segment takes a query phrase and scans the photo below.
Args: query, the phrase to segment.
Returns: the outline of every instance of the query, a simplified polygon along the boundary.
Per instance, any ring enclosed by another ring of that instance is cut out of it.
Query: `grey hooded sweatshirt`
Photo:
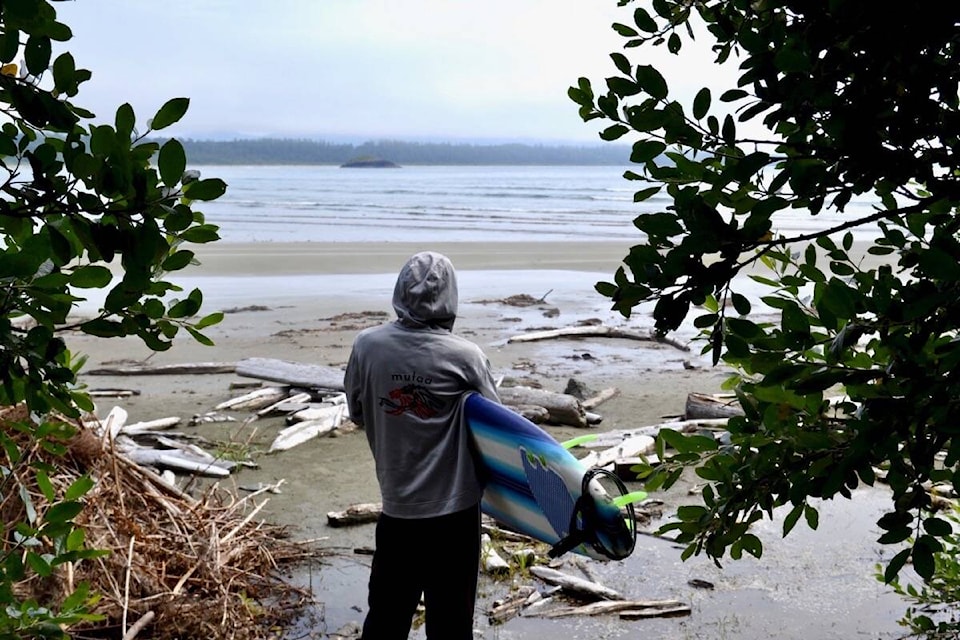
[[[452,333],[458,305],[458,292],[454,267],[444,255],[424,251],[411,257],[398,276],[392,301],[398,320],[362,331],[355,340],[344,378],[350,419],[364,428],[373,454],[385,515],[401,518],[426,518],[457,512],[479,503],[483,488],[474,459],[468,431],[461,415],[461,396],[468,391],[476,391],[489,398],[499,400],[487,358],[478,346]]]

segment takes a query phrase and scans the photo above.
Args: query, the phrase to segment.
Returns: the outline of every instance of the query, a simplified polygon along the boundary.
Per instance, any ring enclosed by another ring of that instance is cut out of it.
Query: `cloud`
[[[598,83],[614,71],[608,55],[623,43],[610,27],[615,20],[630,21],[630,11],[618,8],[613,0],[486,0],[482,3],[451,0],[276,0],[269,2],[209,0],[197,1],[133,2],[129,0],[89,0],[55,4],[61,18],[74,29],[75,39],[67,44],[79,64],[95,73],[76,101],[107,119],[122,102],[131,102],[143,122],[169,97],[190,96],[191,110],[173,134],[195,137],[223,134],[421,138],[441,137],[596,141],[597,126],[583,124],[565,91],[583,75]]]

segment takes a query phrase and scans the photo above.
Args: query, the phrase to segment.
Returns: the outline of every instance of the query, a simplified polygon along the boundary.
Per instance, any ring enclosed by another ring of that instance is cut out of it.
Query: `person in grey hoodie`
[[[422,594],[426,611],[426,635],[431,640],[471,640],[480,553],[480,502],[483,491],[482,477],[461,411],[463,394],[472,390],[499,402],[489,362],[478,346],[452,333],[458,309],[458,290],[454,268],[448,257],[431,251],[413,255],[400,271],[392,297],[397,320],[362,331],[355,339],[344,378],[350,420],[364,428],[373,455],[383,505],[376,529],[376,545],[369,584],[368,609],[363,628],[363,640],[406,639]]]

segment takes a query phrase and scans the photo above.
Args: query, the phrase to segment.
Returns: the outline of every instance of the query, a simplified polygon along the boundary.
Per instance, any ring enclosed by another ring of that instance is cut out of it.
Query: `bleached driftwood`
[[[655,439],[647,435],[637,435],[626,439],[614,446],[601,451],[592,451],[579,460],[587,467],[607,467],[614,464],[618,460],[624,458],[631,458],[651,453],[655,450]]]
[[[623,620],[633,620],[644,619],[654,617],[662,617],[683,616],[691,614],[691,608],[686,605],[678,605],[680,606],[663,608],[657,607],[632,609],[620,612],[620,618]]]
[[[307,392],[300,392],[281,399],[257,411],[257,416],[265,416],[274,413],[286,413],[301,409],[308,403],[311,398],[311,394]]]
[[[141,391],[137,390],[108,388],[98,388],[92,389],[86,392],[92,397],[109,398],[124,398],[141,395]]]
[[[216,456],[196,445],[161,436],[157,436],[156,441],[160,445],[179,452],[185,457],[201,462],[206,462],[226,469],[232,471],[242,463]]]
[[[237,420],[234,417],[226,414],[222,414],[214,412],[207,412],[202,414],[195,414],[188,423],[191,426],[196,426],[200,424],[227,422],[233,422]]]
[[[288,390],[283,387],[272,386],[259,389],[220,403],[214,407],[215,412],[228,409],[237,410],[256,410],[274,403],[284,398],[288,395]]]
[[[338,428],[343,421],[346,414],[346,405],[334,405],[327,408],[325,414],[313,420],[296,423],[279,431],[277,436],[271,445],[269,451],[287,450],[311,439],[328,434]]]
[[[338,393],[331,396],[326,397],[322,403],[310,403],[308,407],[295,411],[287,417],[288,424],[299,422],[321,419],[328,414],[331,405],[346,405],[346,395],[343,393]]]
[[[627,439],[642,435],[656,437],[662,429],[670,429],[686,433],[694,432],[700,429],[713,430],[721,430],[726,427],[728,420],[724,419],[702,419],[664,422],[659,424],[622,430],[615,430],[597,434],[596,438],[578,445],[587,448],[605,448],[617,446]]]
[[[685,420],[700,419],[716,419],[727,418],[745,415],[735,396],[731,395],[715,395],[699,393],[689,393],[686,399],[684,416]]]
[[[500,540],[512,542],[516,542],[528,544],[534,544],[538,542],[535,538],[524,534],[506,529],[500,528],[493,519],[484,515],[481,530]]]
[[[619,394],[620,390],[614,387],[610,388],[604,389],[597,393],[593,396],[582,401],[582,404],[585,409],[593,409],[604,402],[611,399]]]
[[[586,413],[579,399],[569,394],[559,393],[528,387],[517,386],[513,387],[502,387],[497,391],[504,405],[519,406],[537,406],[545,408],[549,414],[548,421],[553,423],[573,426],[583,428],[588,426]]]
[[[123,426],[121,432],[127,435],[135,435],[142,432],[147,432],[161,430],[170,428],[180,423],[181,418],[174,416],[163,418],[147,421],[145,421]]]
[[[312,389],[327,389],[339,391],[343,391],[343,371],[337,368],[321,365],[293,362],[267,358],[248,358],[240,361],[236,364],[236,373],[241,376],[261,379],[284,384]]]
[[[381,512],[382,506],[380,503],[360,503],[349,506],[346,510],[335,512],[327,512],[327,518],[328,524],[333,527],[348,526],[376,522]]]
[[[484,533],[481,537],[481,547],[480,564],[483,572],[492,575],[501,575],[510,571],[510,566],[499,554],[493,544],[490,536]]]
[[[678,607],[685,607],[688,613],[690,608],[678,600],[651,600],[635,601],[623,600],[617,601],[603,600],[584,605],[559,608],[543,613],[540,617],[551,618],[556,618],[580,616],[592,616],[638,610],[656,610],[673,614]]]
[[[541,599],[539,592],[534,587],[527,585],[520,587],[513,593],[507,597],[494,601],[487,613],[488,617],[488,621],[492,624],[501,624],[518,615],[524,608],[528,607],[535,602]]]
[[[218,362],[201,362],[199,363],[189,363],[158,365],[137,364],[133,365],[116,367],[106,367],[84,371],[88,375],[161,375],[184,374],[213,374],[234,373],[236,363]]]
[[[128,458],[139,465],[153,466],[161,469],[166,468],[214,477],[226,477],[230,475],[230,470],[207,461],[201,461],[187,457],[181,452],[170,449],[155,449],[143,447],[137,447],[124,452]]]
[[[103,420],[94,420],[86,424],[92,428],[100,437],[115,440],[121,432],[128,418],[128,414],[126,410],[118,406],[114,406]]]
[[[618,592],[601,584],[594,582],[544,566],[532,566],[530,572],[548,584],[559,586],[568,594],[593,600],[624,600],[623,596]]]
[[[598,325],[579,326],[550,330],[531,332],[511,337],[507,342],[526,342],[567,337],[600,337],[650,341],[667,344],[683,351],[691,351],[689,346],[676,340],[667,337],[657,336],[655,332],[650,331],[644,332],[626,328]]]

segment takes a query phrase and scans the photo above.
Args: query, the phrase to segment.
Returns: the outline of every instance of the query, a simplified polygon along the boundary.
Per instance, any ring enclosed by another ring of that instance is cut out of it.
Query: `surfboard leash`
[[[571,518],[568,535],[555,543],[548,553],[548,557],[555,558],[584,544],[592,546],[597,552],[613,560],[623,560],[633,552],[636,540],[635,514],[632,502],[621,505],[611,504],[617,508],[617,517],[611,523],[609,518],[603,518],[599,511],[596,499],[590,494],[589,486],[591,482],[601,476],[611,481],[618,489],[621,495],[627,495],[627,489],[621,480],[611,471],[598,467],[592,467],[585,472],[582,481],[580,495],[575,503]],[[600,533],[607,533],[610,539],[622,538],[625,533],[629,536],[629,543],[620,548],[612,548],[601,539]],[[623,518],[620,514],[620,508],[627,512]]]

